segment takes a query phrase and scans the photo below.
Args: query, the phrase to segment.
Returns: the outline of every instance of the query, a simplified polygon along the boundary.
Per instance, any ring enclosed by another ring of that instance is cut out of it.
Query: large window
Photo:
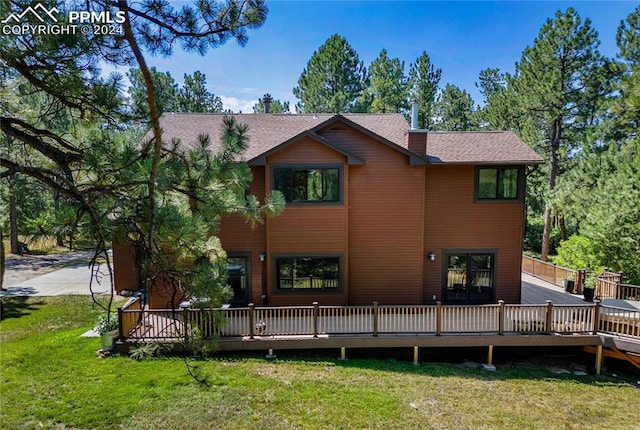
[[[477,199],[482,200],[498,199],[507,200],[514,200],[519,198],[519,188],[518,184],[519,176],[519,169],[511,167],[506,168],[495,167],[491,168],[479,168],[477,178]]]
[[[275,168],[273,177],[274,181],[274,189],[281,191],[284,195],[287,202],[338,202],[340,199],[340,182],[339,177],[340,169],[336,167],[330,168]]]
[[[337,290],[340,286],[339,277],[340,257],[286,257],[286,258],[276,258],[276,273],[277,289],[281,291],[304,290]]]

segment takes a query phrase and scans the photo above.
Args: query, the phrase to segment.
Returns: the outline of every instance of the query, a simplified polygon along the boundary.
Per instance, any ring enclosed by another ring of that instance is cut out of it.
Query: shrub
[[[578,235],[573,235],[568,240],[561,242],[558,248],[556,257],[552,260],[560,266],[576,269],[588,269],[599,274],[603,267],[601,262],[597,255],[597,251],[593,241],[587,237]]]

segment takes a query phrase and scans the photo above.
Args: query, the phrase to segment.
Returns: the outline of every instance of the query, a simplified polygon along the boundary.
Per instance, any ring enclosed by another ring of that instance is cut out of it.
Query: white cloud
[[[223,103],[223,106],[225,110],[229,109],[234,112],[253,113],[253,107],[256,103],[258,99],[240,99],[235,97],[229,96],[219,95]]]

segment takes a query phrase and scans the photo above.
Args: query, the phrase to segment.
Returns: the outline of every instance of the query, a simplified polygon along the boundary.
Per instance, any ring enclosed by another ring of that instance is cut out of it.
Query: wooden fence
[[[320,306],[317,302],[310,306],[272,307],[256,307],[250,304],[248,308],[206,309],[144,310],[131,306],[119,309],[121,337],[131,342],[170,341],[187,340],[198,332],[206,336],[254,338],[260,336],[308,336],[313,337],[333,335],[371,336],[392,335],[499,334],[513,333],[532,334],[589,334],[597,332],[603,325],[598,316],[602,307],[599,303],[572,305],[555,305],[550,301],[543,305],[506,304],[502,300],[498,304],[459,306],[442,305],[380,306],[375,302],[370,306]]]
[[[574,280],[574,292],[579,293],[583,290],[586,272],[585,270],[575,270],[563,267],[531,257],[524,255],[522,257],[522,270],[523,272],[551,283],[555,285],[563,287],[565,280]]]

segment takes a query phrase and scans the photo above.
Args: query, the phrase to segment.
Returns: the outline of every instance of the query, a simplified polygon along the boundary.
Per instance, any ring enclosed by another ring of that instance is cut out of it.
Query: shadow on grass
[[[31,297],[25,296],[6,296],[2,298],[2,320],[13,318],[19,318],[23,316],[28,315],[33,311],[37,310],[46,303],[42,300],[35,300]]]
[[[489,381],[515,379],[540,380],[559,380],[591,385],[630,384],[635,386],[635,369],[622,363],[615,367],[619,373],[615,376],[604,374],[600,376],[595,375],[594,356],[583,352],[581,348],[528,348],[528,350],[506,348],[499,354],[494,356],[495,372],[484,370],[481,363],[486,363],[486,348],[446,348],[430,349],[420,348],[419,365],[413,365],[413,350],[409,348],[377,349],[347,349],[347,360],[338,360],[339,350],[333,355],[330,350],[292,351],[276,351],[278,361],[288,363],[310,365],[327,365],[376,371],[412,374],[439,377],[463,377]],[[250,358],[258,359],[265,358],[264,351],[239,355],[233,354],[220,354],[214,359],[234,361]]]

